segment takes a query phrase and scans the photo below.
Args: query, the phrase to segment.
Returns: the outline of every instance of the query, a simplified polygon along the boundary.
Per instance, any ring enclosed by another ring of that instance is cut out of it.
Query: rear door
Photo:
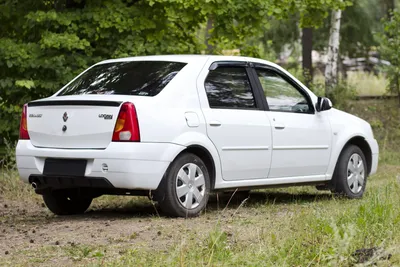
[[[225,62],[225,64],[216,65],[214,64],[204,81],[204,89],[206,93],[209,107],[203,108],[203,112],[207,125],[207,134],[218,150],[222,166],[222,174],[224,180],[242,180],[267,178],[271,160],[271,148],[272,142],[270,121],[263,110],[263,105],[260,99],[260,94],[253,90],[254,76],[249,76],[251,69],[243,62]]]
[[[264,93],[268,106],[268,111],[266,111],[272,123],[272,132],[273,144],[271,169],[269,174],[269,178],[308,176],[325,176],[329,162],[331,150],[331,142],[332,136],[330,122],[328,116],[328,112],[316,112],[309,96],[300,86],[286,75],[277,69],[270,66],[259,65],[254,69]]]

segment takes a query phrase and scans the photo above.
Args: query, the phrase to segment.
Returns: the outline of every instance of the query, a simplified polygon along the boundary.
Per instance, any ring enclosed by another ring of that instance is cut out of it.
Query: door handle
[[[221,126],[221,122],[217,121],[211,121],[209,124],[210,126],[217,127]]]
[[[276,124],[274,127],[276,128],[274,129],[281,130],[285,129],[285,125],[281,124]]]

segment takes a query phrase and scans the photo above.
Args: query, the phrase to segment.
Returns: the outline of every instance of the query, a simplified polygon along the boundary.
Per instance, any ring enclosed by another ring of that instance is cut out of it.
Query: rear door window
[[[255,109],[257,108],[251,85],[245,69],[244,67],[220,67],[215,70],[210,71],[205,81],[205,87],[210,107],[213,108],[250,109]]]
[[[62,90],[57,96],[92,94],[125,95],[154,96],[161,92],[164,88],[187,63],[162,61],[130,61],[128,62],[116,62],[97,65],[88,70]]]

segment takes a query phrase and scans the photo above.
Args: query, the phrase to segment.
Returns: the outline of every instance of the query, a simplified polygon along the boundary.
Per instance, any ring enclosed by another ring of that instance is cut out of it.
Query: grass
[[[112,266],[139,265],[164,266],[180,265],[183,261],[184,265],[253,266],[259,265],[268,266],[348,266],[357,262],[357,257],[353,255],[356,250],[366,248],[381,248],[381,256],[371,260],[386,264],[381,258],[387,258],[390,253],[392,264],[399,264],[400,260],[397,248],[400,236],[397,232],[400,226],[400,209],[398,204],[400,200],[400,190],[399,185],[389,173],[380,174],[372,180],[366,197],[360,201],[351,201],[332,198],[303,203],[300,196],[298,200],[294,192],[294,201],[288,205],[282,204],[259,203],[258,211],[264,214],[265,220],[243,225],[243,219],[238,217],[229,222],[221,221],[211,228],[204,239],[192,242],[189,238],[184,238],[166,253],[157,253],[132,249],[116,259],[105,260],[105,264]],[[285,210],[284,216],[277,215],[278,210]],[[300,193],[299,188],[293,191]]]
[[[350,86],[353,86],[356,90],[359,96],[380,96],[385,94],[387,86],[387,81],[383,74],[376,76],[371,73],[363,72],[348,72],[348,76],[347,80]]]
[[[151,202],[145,198],[104,196],[94,200],[90,213],[77,217],[59,218],[46,211],[36,209],[26,215],[19,212],[4,213],[0,220],[0,236],[2,227],[11,235],[3,234],[4,241],[15,237],[14,248],[7,256],[0,250],[0,265],[25,266],[32,265],[91,266],[373,266],[400,266],[400,151],[399,110],[390,107],[395,103],[373,100],[353,102],[349,107],[349,111],[371,122],[381,149],[380,166],[377,174],[369,178],[366,193],[362,199],[356,200],[335,197],[327,192],[318,192],[312,187],[301,187],[259,190],[252,192],[249,198],[238,197],[233,199],[212,197],[208,209],[201,217],[188,220],[160,217]],[[0,177],[0,199],[31,203],[40,200],[28,187],[18,181],[12,168]],[[18,241],[20,236],[8,229],[13,226],[27,228],[46,226],[47,238],[35,240],[33,244]],[[92,230],[92,236],[79,237]],[[67,224],[70,231],[62,231]],[[62,240],[56,246],[53,240]]]
[[[80,244],[71,246],[67,245],[58,247],[41,247],[34,251],[30,250],[22,251],[17,256],[16,261],[26,253],[25,259],[30,263],[33,258],[37,262],[44,257],[48,259],[68,257],[75,264],[91,266],[225,266],[354,266],[363,256],[355,253],[358,249],[375,250],[376,255],[368,260],[372,263],[379,263],[379,266],[395,266],[400,264],[400,252],[398,247],[400,240],[400,205],[400,186],[396,178],[400,168],[388,165],[369,181],[368,190],[364,198],[360,200],[349,200],[333,197],[328,194],[317,194],[309,187],[274,190],[262,190],[263,194],[255,193],[253,201],[251,196],[244,206],[221,211],[212,211],[201,218],[189,220],[179,230],[176,242],[172,245],[159,250],[131,245],[131,235],[127,234],[124,238],[111,241],[105,245]],[[176,225],[167,218],[151,218],[154,225],[164,225],[163,234],[171,232]],[[212,222],[208,228],[196,227],[204,222],[206,216],[211,217]],[[264,193],[277,197],[273,198],[265,197]],[[201,234],[196,229],[204,229]],[[291,196],[287,199],[286,192]],[[127,223],[135,222],[128,219]],[[305,197],[314,195],[314,198]]]
[[[359,71],[349,71],[347,74],[348,76],[346,81],[350,87],[355,89],[357,96],[381,96],[386,94],[387,82],[386,77],[382,74],[378,74],[377,76],[372,73],[363,72]],[[324,84],[325,79],[324,78],[324,74],[320,72],[315,73],[314,81],[318,84]]]

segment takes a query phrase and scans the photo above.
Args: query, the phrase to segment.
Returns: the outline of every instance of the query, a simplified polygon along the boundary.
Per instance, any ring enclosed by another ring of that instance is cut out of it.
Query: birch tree
[[[337,85],[338,77],[338,60],[340,40],[340,29],[341,15],[342,11],[340,10],[333,10],[331,18],[331,25],[329,41],[327,59],[327,63],[325,71],[325,84],[326,96],[331,97],[334,86]]]

